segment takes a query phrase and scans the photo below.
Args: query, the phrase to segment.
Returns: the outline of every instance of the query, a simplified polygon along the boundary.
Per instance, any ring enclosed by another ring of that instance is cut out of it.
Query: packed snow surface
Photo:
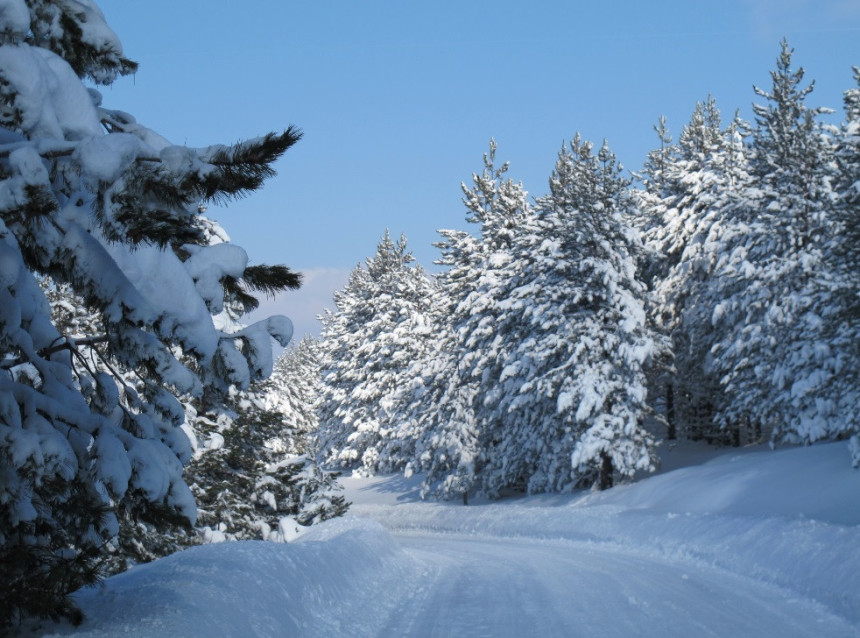
[[[494,502],[419,502],[419,480],[390,477],[345,480],[348,496],[354,503],[350,516],[317,525],[292,543],[238,542],[198,547],[134,569],[75,596],[88,618],[80,627],[42,627],[40,635],[115,636],[776,636],[860,636],[860,472],[851,468],[847,444],[837,443],[790,450],[728,450],[703,465],[685,467],[605,492],[506,499]],[[664,451],[665,468],[693,458],[689,450]]]

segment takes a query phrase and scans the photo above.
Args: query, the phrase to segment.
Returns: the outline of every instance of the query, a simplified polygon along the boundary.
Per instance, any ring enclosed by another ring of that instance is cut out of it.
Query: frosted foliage
[[[560,153],[550,184],[550,194],[538,200],[539,218],[532,233],[524,239],[524,255],[533,255],[534,265],[513,297],[519,300],[529,328],[514,356],[526,374],[522,375],[520,394],[511,400],[508,412],[513,423],[522,423],[509,449],[521,451],[524,464],[534,467],[526,485],[532,491],[561,490],[596,481],[605,459],[611,459],[611,470],[627,477],[637,471],[653,469],[653,439],[642,427],[647,414],[645,365],[666,347],[646,322],[644,285],[635,277],[642,241],[626,220],[634,215],[628,187],[606,145],[595,155],[590,144],[576,138]]]
[[[652,261],[650,269],[657,319],[672,341],[674,369],[667,378],[674,390],[674,412],[682,432],[691,437],[740,443],[742,431],[751,441],[770,436],[776,441],[806,444],[820,440],[856,436],[858,350],[856,346],[857,237],[856,232],[856,159],[852,160],[852,125],[858,116],[851,90],[846,93],[846,121],[839,129],[820,125],[817,117],[828,110],[805,106],[813,85],[803,85],[804,71],[792,69],[792,50],[783,41],[770,89],[755,89],[763,103],[754,105],[755,128],[736,118],[723,130],[712,98],[698,105],[677,143],[666,152],[658,180],[649,181],[644,221]]]
[[[247,364],[252,376],[248,379],[257,379],[271,376],[273,369],[273,362],[271,342],[273,338],[283,347],[288,346],[293,334],[293,324],[288,318],[281,316],[275,316],[255,323],[231,334],[235,337],[239,338],[246,344],[243,354],[247,360]]]
[[[66,59],[79,77],[87,77],[101,84],[109,84],[119,76],[133,72],[138,65],[123,57],[121,44],[117,36],[106,23],[103,14],[97,5],[89,0],[65,0],[58,2],[47,0],[29,0],[29,31],[24,39],[31,44],[37,44]]]
[[[266,390],[263,396],[265,409],[275,411],[284,415],[284,419],[297,434],[304,439],[317,429],[318,425],[317,413],[315,408],[321,389],[320,378],[319,343],[310,336],[306,336],[297,344],[287,349],[275,363],[273,374],[266,383]]]
[[[97,182],[112,183],[116,181],[124,170],[135,161],[140,154],[147,154],[149,149],[141,145],[140,140],[137,136],[127,133],[119,133],[109,136],[95,136],[84,140],[75,147],[75,154],[85,175]]]
[[[309,433],[316,425],[314,402],[318,392],[318,368],[314,342],[308,338],[286,350],[276,364],[272,377],[250,390],[234,393],[232,402],[235,412],[233,416],[207,413],[194,409],[192,417],[200,444],[187,472],[201,507],[200,525],[205,543],[223,540],[257,539],[288,543],[306,526],[340,515],[347,509],[347,503],[336,493],[335,475],[322,471],[308,455]]]
[[[428,316],[432,284],[407,250],[405,237],[394,243],[387,231],[377,247],[376,254],[354,270],[346,287],[335,294],[336,309],[322,317],[323,329],[319,350],[322,379],[319,407],[319,431],[316,444],[320,458],[336,466],[356,468],[368,473],[401,469],[411,457],[415,439],[406,433],[399,417],[401,403],[407,400],[411,384],[410,367],[415,361],[422,360],[432,338]]]
[[[482,483],[487,459],[487,442],[492,434],[486,417],[497,395],[495,387],[498,380],[485,365],[505,345],[499,337],[508,333],[505,325],[493,323],[498,320],[494,287],[501,285],[500,273],[510,261],[509,248],[518,228],[526,221],[529,209],[522,186],[502,177],[509,166],[495,167],[495,144],[491,142],[490,150],[484,157],[484,171],[473,176],[472,186],[462,185],[468,220],[480,225],[483,235],[480,239],[464,231],[441,230],[442,265],[449,267],[438,276],[439,288],[433,305],[436,336],[425,360],[412,366],[415,379],[405,419],[418,438],[415,457],[407,470],[426,472],[422,494],[447,498],[486,488]],[[506,389],[499,384],[498,393]]]
[[[2,0],[0,4],[0,175],[0,476],[0,559],[13,571],[0,616],[21,612],[21,592],[45,579],[59,599],[70,589],[92,581],[98,571],[93,558],[113,541],[119,527],[118,516],[147,516],[156,520],[196,520],[196,505],[183,477],[183,464],[191,458],[191,447],[182,426],[184,413],[178,394],[218,398],[235,378],[246,384],[271,372],[271,337],[286,344],[293,331],[286,318],[266,320],[238,334],[217,330],[211,317],[225,305],[226,287],[245,287],[247,254],[229,242],[216,223],[199,217],[198,203],[215,197],[226,198],[258,189],[274,160],[299,138],[293,131],[227,146],[198,149],[174,146],[121,111],[103,109],[101,94],[84,86],[81,77],[105,83],[134,69],[97,6],[88,0],[55,2]]]
[[[88,136],[100,134],[101,130],[96,109],[88,92],[69,65],[61,58],[49,51],[24,44],[15,46],[5,45],[0,49],[0,77],[10,85],[3,90],[14,95],[14,108],[19,117],[18,128],[31,139],[42,138],[53,140],[82,140]]]
[[[2,0],[0,3],[0,32],[4,32],[12,34],[22,39],[26,36],[30,26],[30,15],[29,10],[24,0]]]
[[[721,128],[720,115],[713,100],[709,98],[706,102],[698,104],[676,147],[672,148],[664,164],[660,186],[644,217],[654,223],[646,232],[646,240],[652,255],[658,256],[650,271],[653,282],[656,321],[671,339],[675,374],[669,381],[674,387],[675,412],[683,435],[698,437],[708,434],[713,404],[720,402],[719,379],[705,368],[714,336],[711,323],[712,308],[705,303],[722,247],[720,237],[724,224],[725,211],[739,200],[751,179],[744,141],[748,125],[736,117],[725,130]]]
[[[716,337],[711,348],[712,368],[725,392],[716,417],[725,428],[747,423],[772,431],[776,439],[796,443],[809,443],[857,432],[853,416],[859,395],[851,371],[857,369],[857,350],[850,345],[840,325],[843,302],[839,292],[847,283],[837,255],[831,253],[832,238],[839,232],[833,212],[836,197],[832,138],[815,120],[822,110],[805,107],[805,99],[813,86],[802,87],[803,70],[791,71],[791,51],[784,42],[770,91],[756,90],[768,102],[756,106],[757,126],[754,133],[751,166],[756,182],[725,212],[725,226],[714,233],[721,246],[715,264],[716,275],[708,301],[713,310],[711,321]]]
[[[205,302],[213,294],[211,280],[194,280],[195,267],[183,264],[173,252],[153,246],[142,246],[132,251],[124,250],[122,245],[106,243],[107,251],[129,282],[140,295],[150,313],[147,320],[159,323],[161,333],[170,336],[207,358],[213,356],[218,339],[213,327],[212,319]],[[112,282],[105,280],[104,285],[114,287]],[[220,294],[223,300],[223,287]]]
[[[860,67],[853,67],[854,86],[844,93],[845,120],[838,132],[834,150],[838,172],[835,180],[838,198],[833,217],[837,228],[824,250],[825,258],[834,265],[836,285],[835,296],[839,311],[831,315],[830,328],[836,335],[835,346],[847,354],[852,362],[843,369],[835,380],[841,388],[844,408],[840,407],[848,415],[851,411],[850,406],[860,405],[860,306],[860,236]],[[854,466],[860,466],[860,423],[855,419],[854,424],[846,423],[844,429],[853,432],[851,449]]]
[[[640,424],[647,411],[643,366],[663,346],[646,325],[643,284],[636,280],[635,255],[642,242],[624,220],[630,200],[611,153],[604,147],[596,159],[589,145],[577,139],[561,156],[551,183],[552,194],[531,205],[521,185],[503,177],[508,166],[495,167],[495,144],[485,158],[484,169],[464,191],[469,220],[480,225],[480,238],[458,231],[441,231],[444,271],[439,277],[440,299],[436,304],[439,334],[414,391],[414,407],[405,417],[421,433],[412,468],[427,473],[423,493],[449,497],[476,489],[493,498],[512,488],[533,492],[562,491],[593,482],[605,454],[622,476],[652,468],[651,440]]]
[[[243,249],[235,245],[223,243],[207,246],[188,246],[187,250],[192,254],[185,262],[185,266],[193,280],[200,294],[206,302],[210,314],[219,314],[223,309],[223,287],[221,282],[226,275],[235,278],[240,277],[248,263],[248,257]]]

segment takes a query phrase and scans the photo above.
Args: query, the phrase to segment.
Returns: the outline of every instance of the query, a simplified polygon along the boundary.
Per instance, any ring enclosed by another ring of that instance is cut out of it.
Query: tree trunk
[[[601,461],[598,484],[598,490],[605,490],[613,487],[613,474],[614,470],[611,456],[605,452],[601,452],[600,457]]]
[[[666,387],[666,414],[668,430],[667,431],[667,440],[675,440],[677,436],[677,430],[675,416],[674,387],[673,383],[668,383]]]

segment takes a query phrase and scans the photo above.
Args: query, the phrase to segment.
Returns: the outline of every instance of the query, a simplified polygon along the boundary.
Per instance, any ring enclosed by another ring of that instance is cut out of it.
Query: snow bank
[[[860,473],[851,467],[847,444],[836,443],[780,450],[775,452],[737,453],[730,451],[704,465],[684,468],[631,485],[621,487],[602,494],[594,494],[582,500],[581,504],[616,505],[631,509],[667,513],[700,514],[720,514],[758,517],[762,516],[812,520],[839,525],[860,525]]]
[[[333,520],[316,526],[293,545],[255,541],[216,544],[193,548],[108,579],[103,587],[81,591],[74,597],[88,618],[80,627],[53,628],[47,636],[117,637],[212,636],[225,637],[317,635],[322,636],[374,635],[401,597],[398,583],[416,579],[417,564],[400,550],[389,534],[377,523],[350,518]]]

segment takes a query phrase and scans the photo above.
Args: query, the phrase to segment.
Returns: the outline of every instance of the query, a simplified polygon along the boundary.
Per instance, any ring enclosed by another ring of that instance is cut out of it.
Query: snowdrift
[[[397,591],[398,583],[415,577],[416,564],[401,552],[389,534],[378,523],[346,517],[313,528],[297,543],[288,545],[261,541],[222,543],[192,548],[107,579],[103,586],[79,592],[75,597],[87,617],[81,627],[57,627],[42,635],[72,635],[92,637],[134,636],[138,638],[177,636],[226,637],[328,635],[372,635],[394,601],[379,592]]]
[[[794,594],[813,601],[857,627],[860,633],[860,472],[850,469],[847,444],[837,443],[798,449],[739,453],[731,451],[701,466],[684,468],[606,492],[532,497],[464,506],[458,503],[424,503],[417,500],[415,482],[396,477],[345,480],[355,515],[319,525],[291,544],[240,542],[194,548],[111,578],[102,587],[80,592],[75,596],[88,618],[81,627],[53,626],[43,635],[114,636],[194,636],[377,635],[411,583],[419,581],[428,567],[398,545],[397,536],[418,534],[467,535],[475,539],[505,537],[532,543],[558,539],[677,560],[712,566],[785,589],[787,606]]]

